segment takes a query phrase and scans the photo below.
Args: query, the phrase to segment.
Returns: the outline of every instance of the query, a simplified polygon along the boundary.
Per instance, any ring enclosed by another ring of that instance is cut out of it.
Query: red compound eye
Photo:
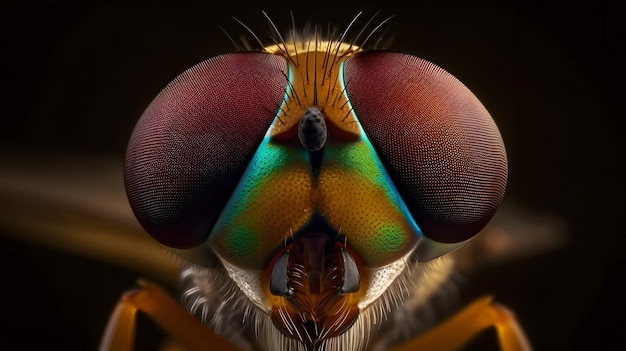
[[[429,62],[409,55],[379,51],[371,51],[357,54],[345,61],[344,74],[348,94],[358,118],[424,235],[435,241],[450,243],[463,241],[478,233],[492,217],[503,198],[507,179],[507,162],[505,149],[496,125],[485,108],[470,90],[449,73]]]
[[[151,103],[138,122],[128,145],[125,174],[126,189],[131,206],[138,220],[153,237],[163,244],[177,248],[189,248],[200,244],[207,236],[271,123],[283,98],[287,84],[286,78],[287,65],[283,57],[261,53],[237,53],[215,57],[190,68],[169,84]]]

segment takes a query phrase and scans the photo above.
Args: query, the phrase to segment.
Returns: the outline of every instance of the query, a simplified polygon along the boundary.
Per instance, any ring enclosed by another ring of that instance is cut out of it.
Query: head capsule
[[[428,261],[451,251],[479,232],[492,217],[503,198],[507,174],[506,154],[498,129],[484,106],[461,82],[439,67],[418,57],[381,50],[363,51],[360,46],[335,39],[312,38],[288,40],[264,48],[262,52],[241,52],[215,57],[194,66],[175,79],[152,102],[139,121],[130,140],[126,160],[125,180],[129,201],[139,221],[153,237],[193,263],[221,266],[251,302],[273,316],[274,323],[286,336],[305,342],[303,334],[316,341],[340,335],[351,326],[361,311],[378,299],[405,269],[409,260]]]

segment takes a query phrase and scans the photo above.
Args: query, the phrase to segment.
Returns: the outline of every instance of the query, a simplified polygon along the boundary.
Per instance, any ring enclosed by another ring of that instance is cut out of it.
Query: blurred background
[[[618,88],[622,63],[617,51],[623,44],[616,11],[602,1],[584,3],[531,1],[491,4],[480,2],[407,2],[390,0],[369,5],[356,1],[278,2],[237,0],[220,4],[184,2],[133,4],[103,2],[32,2],[6,1],[0,4],[2,62],[0,132],[0,251],[2,282],[0,293],[0,350],[95,350],[110,312],[122,292],[134,286],[138,276],[156,280],[171,289],[177,262],[143,234],[127,206],[122,183],[122,166],[127,140],[137,119],[156,94],[183,70],[207,58],[236,49],[220,27],[235,38],[247,32],[230,17],[234,16],[265,37],[267,25],[261,11],[265,10],[283,32],[291,27],[290,9],[294,12],[296,24],[315,23],[343,28],[361,9],[365,12],[356,28],[380,10],[377,22],[394,15],[382,32],[393,50],[419,56],[442,66],[465,83],[481,100],[499,125],[509,155],[509,181],[504,210],[492,232],[505,231],[516,237],[516,246],[502,251],[477,248],[464,256],[479,269],[468,269],[469,282],[463,293],[467,298],[488,293],[515,311],[537,350],[621,349],[626,343],[621,339],[625,300],[618,284],[624,278],[623,248],[624,174],[623,112],[618,115],[611,103],[621,97]]]

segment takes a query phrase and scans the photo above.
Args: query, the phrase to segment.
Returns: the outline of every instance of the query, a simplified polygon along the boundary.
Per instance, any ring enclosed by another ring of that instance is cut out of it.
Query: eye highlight
[[[438,242],[449,243],[461,242],[477,234],[491,218],[503,199],[507,178],[507,161],[504,145],[495,123],[485,108],[471,91],[452,75],[430,62],[408,55],[382,51],[369,51],[355,54],[344,62],[344,78],[347,83],[347,93],[358,119],[386,167],[409,209],[425,236]]]
[[[236,53],[214,57],[187,70],[170,83],[152,102],[138,121],[128,145],[125,172],[125,183],[128,197],[134,213],[147,232],[160,242],[173,248],[188,248],[196,246],[205,240],[276,114],[285,92],[287,66],[284,58],[264,53]]]

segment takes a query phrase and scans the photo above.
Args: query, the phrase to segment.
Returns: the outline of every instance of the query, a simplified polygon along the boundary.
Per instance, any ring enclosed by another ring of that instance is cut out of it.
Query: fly
[[[127,195],[135,216],[150,235],[182,259],[180,304],[151,283],[143,282],[140,289],[125,294],[112,315],[100,350],[131,349],[136,311],[145,312],[190,349],[247,350],[452,350],[460,347],[485,328],[495,327],[503,351],[530,350],[529,342],[510,311],[487,297],[476,301],[434,327],[426,327],[419,315],[453,275],[454,251],[468,242],[488,224],[502,201],[508,177],[505,147],[495,122],[476,96],[462,83],[439,66],[417,57],[369,46],[387,19],[372,27],[373,18],[350,40],[360,13],[342,30],[323,31],[318,27],[284,36],[266,14],[276,40],[266,46],[252,30],[242,24],[262,47],[213,57],[186,70],[163,89],[146,109],[136,125],[128,145],[124,175]]]

